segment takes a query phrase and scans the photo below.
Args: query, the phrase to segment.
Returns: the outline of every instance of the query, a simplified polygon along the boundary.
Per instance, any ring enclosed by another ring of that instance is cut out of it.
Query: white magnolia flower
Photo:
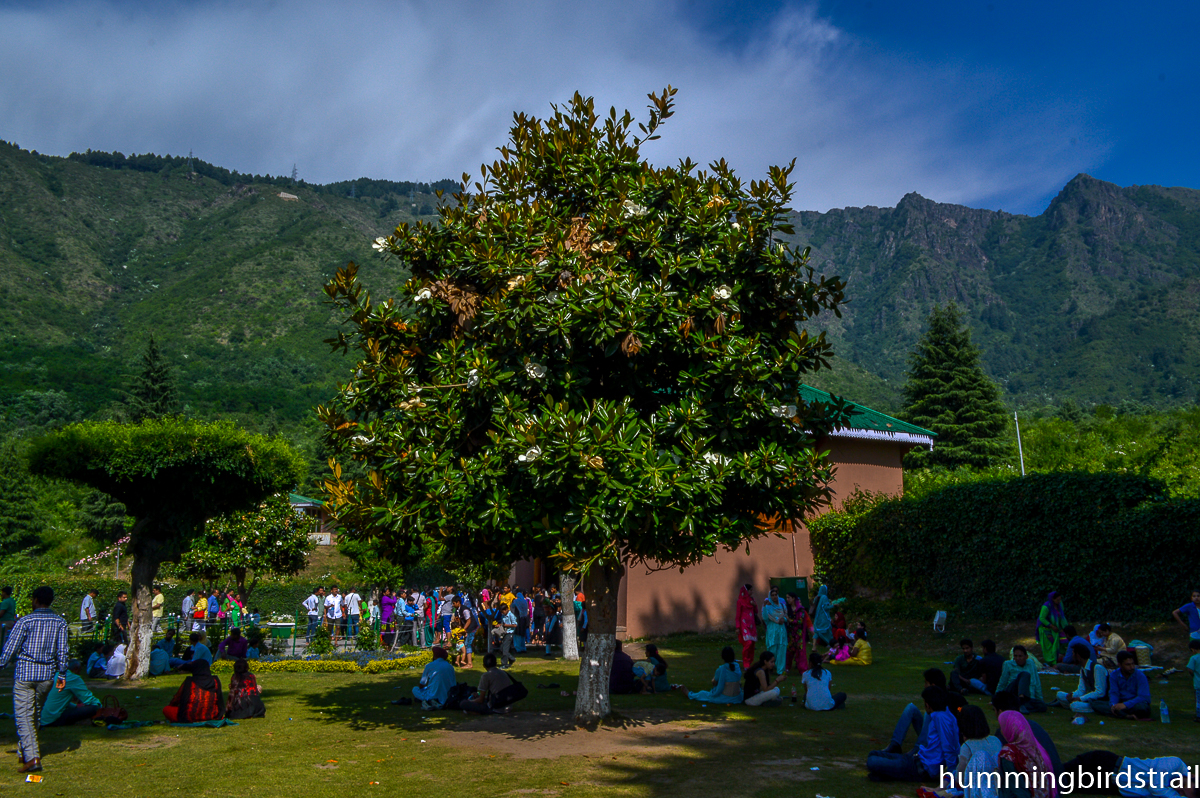
[[[372,245],[375,250],[379,251],[383,251],[386,247],[387,243],[387,239],[383,237],[377,237]]]
[[[546,259],[542,259],[537,263],[536,267],[540,269],[546,267],[550,262]]]
[[[533,446],[524,453],[518,456],[518,462],[532,462],[542,455],[542,450],[537,446]]]
[[[732,295],[732,291],[730,287],[726,285],[722,285],[715,289],[713,296],[716,300],[726,300],[730,299]]]
[[[735,222],[730,226],[736,231],[740,231],[741,227],[739,223]]]
[[[702,457],[708,464],[713,465],[724,464],[729,462],[729,458],[719,454],[711,452],[705,452]]]
[[[374,442],[374,438],[361,435],[356,435],[351,438],[351,442],[358,447],[362,447],[370,444]]]
[[[646,215],[650,212],[648,208],[631,200],[627,200],[623,202],[623,216],[626,218],[638,218]]]
[[[771,406],[771,415],[782,418],[794,418],[797,414],[797,409],[796,405],[786,405],[782,406]]]
[[[478,386],[480,382],[480,378],[478,374],[478,369],[472,369],[468,372],[467,385],[468,388],[474,388]]]
[[[529,376],[535,379],[541,379],[545,377],[547,373],[547,369],[544,365],[531,361],[526,363],[525,368]]]
[[[432,294],[431,290],[428,288],[423,288],[414,296],[414,301],[425,301],[431,298]]]

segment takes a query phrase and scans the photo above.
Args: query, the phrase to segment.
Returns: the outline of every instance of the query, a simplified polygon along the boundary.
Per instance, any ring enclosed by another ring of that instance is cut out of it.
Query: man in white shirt
[[[344,620],[343,605],[343,599],[337,586],[332,586],[330,595],[326,596],[324,602],[326,617],[334,642],[340,640]]]
[[[345,594],[344,603],[345,611],[347,622],[347,635],[352,638],[357,636],[361,612],[361,598],[355,589],[351,588],[349,593]]]
[[[312,592],[309,597],[304,600],[302,604],[306,611],[308,623],[306,638],[306,642],[311,642],[314,634],[320,622],[323,603],[324,587],[316,587]]]
[[[82,623],[82,631],[87,634],[93,630],[96,619],[95,597],[99,594],[97,590],[92,588],[85,596],[82,602],[80,612],[80,620]]]

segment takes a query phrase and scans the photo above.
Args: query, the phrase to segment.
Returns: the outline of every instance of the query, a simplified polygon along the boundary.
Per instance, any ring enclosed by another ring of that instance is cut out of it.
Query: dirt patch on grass
[[[638,756],[675,753],[684,746],[689,748],[720,746],[720,737],[738,722],[727,720],[708,721],[683,718],[683,713],[667,710],[653,709],[625,713],[617,725],[600,727],[595,733],[575,728],[571,712],[535,712],[475,718],[439,734],[439,742],[475,751],[483,749],[518,759],[552,759],[567,756],[576,756],[587,759],[610,758],[636,750]]]
[[[181,739],[175,736],[155,735],[134,740],[122,741],[111,743],[116,747],[134,751],[141,751],[167,749],[180,745]]]

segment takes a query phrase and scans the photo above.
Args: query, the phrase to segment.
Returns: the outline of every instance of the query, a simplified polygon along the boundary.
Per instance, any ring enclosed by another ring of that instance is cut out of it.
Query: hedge
[[[345,659],[285,659],[251,663],[251,671],[257,674],[268,673],[355,673],[376,674],[397,671],[420,670],[432,660],[432,655],[428,650],[400,658],[381,658],[371,659],[362,664],[358,661]],[[214,662],[212,670],[218,673],[232,673],[234,663],[230,660],[219,660]]]
[[[916,600],[931,600],[974,616],[1001,619],[1033,618],[1049,590],[1062,592],[1068,618],[1082,621],[1162,619],[1187,599],[1200,576],[1200,546],[1194,541],[1200,526],[1200,499],[1169,500],[1163,482],[1131,474],[1056,473],[1014,477],[995,477],[973,483],[953,485],[916,498],[853,497],[842,510],[809,521],[817,578],[846,590],[855,585]]]

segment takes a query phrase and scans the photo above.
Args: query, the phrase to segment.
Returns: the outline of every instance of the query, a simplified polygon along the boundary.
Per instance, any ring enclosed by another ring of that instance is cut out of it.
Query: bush
[[[1063,592],[1069,617],[1126,620],[1157,618],[1186,598],[1200,569],[1200,549],[1193,541],[1200,518],[1200,500],[1168,500],[1162,482],[1131,474],[1056,473],[1015,477],[995,476],[971,483],[954,484],[913,497],[894,499],[860,495],[847,501],[844,512],[830,513],[809,522],[817,579],[847,588],[858,585],[917,601],[932,600],[952,605],[971,615],[999,619],[1031,618],[1050,590]]]
[[[251,671],[258,674],[265,673],[355,673],[376,674],[395,671],[420,670],[432,660],[432,655],[428,650],[401,656],[387,655],[379,656],[356,655],[352,658],[334,657],[295,659],[267,659],[250,662]],[[233,673],[233,660],[219,660],[214,662],[212,670],[217,673]]]
[[[332,653],[334,649],[332,641],[331,630],[326,626],[322,625],[314,632],[312,640],[308,645],[307,650],[310,654],[317,655],[326,655]]]

